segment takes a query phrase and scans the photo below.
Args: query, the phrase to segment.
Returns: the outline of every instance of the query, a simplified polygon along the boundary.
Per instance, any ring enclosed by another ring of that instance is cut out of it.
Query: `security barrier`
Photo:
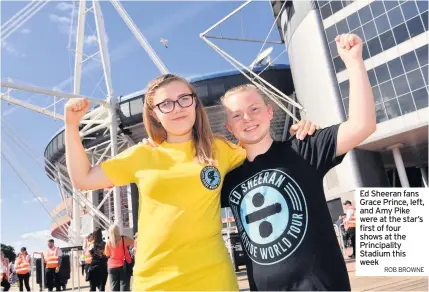
[[[78,286],[77,288],[79,292],[81,290],[80,279],[80,274],[81,276],[80,269],[80,263],[79,259],[81,254],[82,254],[83,250],[79,250],[78,248],[72,248],[71,250],[71,254],[70,258],[71,266],[72,287],[72,291],[76,290],[75,289],[74,283],[75,285],[75,274],[77,270],[77,282]]]
[[[336,235],[339,242],[340,247],[342,252],[345,256],[346,253],[346,250],[344,244],[344,234],[341,229],[337,224],[333,224]]]
[[[81,274],[80,263],[79,259],[83,251],[81,246],[76,246],[74,247],[62,248],[63,253],[63,257],[66,256],[69,258],[70,270],[70,276],[72,284],[72,290],[73,292],[76,288],[79,292],[81,289],[81,285],[80,278]]]
[[[37,291],[35,284],[35,279],[37,279],[38,273],[37,264],[37,260],[40,260],[40,266],[41,271],[40,273],[41,279],[40,283],[42,291],[44,290],[45,286],[45,276],[44,278],[45,273],[44,262],[43,253],[41,252],[33,252],[33,254],[31,264],[31,269],[30,271],[34,274],[31,278],[31,287],[33,291]],[[40,255],[40,259],[35,257],[36,255]]]

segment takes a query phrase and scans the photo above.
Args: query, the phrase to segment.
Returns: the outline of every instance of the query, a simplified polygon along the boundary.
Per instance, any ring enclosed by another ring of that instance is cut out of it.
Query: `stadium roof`
[[[215,72],[207,74],[187,77],[185,78],[191,83],[199,82],[201,81],[213,79],[221,77],[231,76],[233,75],[242,74],[236,69],[231,69],[233,70],[228,70]],[[143,95],[145,93],[145,89],[142,90],[138,91],[137,91],[127,95],[120,98],[120,102],[123,102],[133,98],[137,96]],[[270,66],[279,69],[286,69],[290,68],[289,65],[281,64],[276,64],[278,65]],[[253,72],[257,73],[258,72],[262,71],[265,67],[266,66],[259,66],[254,68]]]

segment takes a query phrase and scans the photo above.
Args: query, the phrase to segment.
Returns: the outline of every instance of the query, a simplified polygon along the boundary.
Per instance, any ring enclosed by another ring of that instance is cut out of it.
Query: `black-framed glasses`
[[[178,99],[175,101],[170,100],[166,100],[162,102],[155,105],[162,113],[166,114],[172,112],[175,108],[175,104],[177,103],[180,107],[185,108],[189,107],[193,104],[195,95],[191,93],[192,94],[187,94],[183,95]]]

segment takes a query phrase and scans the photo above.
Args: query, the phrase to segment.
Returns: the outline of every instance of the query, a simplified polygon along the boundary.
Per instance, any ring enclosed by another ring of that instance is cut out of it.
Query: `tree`
[[[14,248],[11,246],[3,244],[1,244],[1,250],[4,254],[5,257],[9,259],[9,262],[15,261],[16,255]]]

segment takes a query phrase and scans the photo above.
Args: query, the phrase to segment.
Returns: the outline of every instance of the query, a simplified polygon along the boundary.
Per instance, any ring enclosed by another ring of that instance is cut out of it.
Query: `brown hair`
[[[196,152],[196,157],[199,163],[204,164],[213,164],[214,155],[212,145],[214,140],[214,136],[211,129],[207,114],[202,105],[192,85],[185,79],[179,76],[171,74],[164,74],[150,81],[146,89],[144,105],[143,117],[145,128],[149,136],[155,143],[160,144],[165,141],[167,137],[167,133],[161,123],[156,120],[152,114],[152,111],[155,105],[153,103],[153,99],[156,93],[157,89],[174,81],[178,81],[182,82],[188,86],[195,98],[195,104],[196,117],[194,125],[192,129],[192,138]]]

